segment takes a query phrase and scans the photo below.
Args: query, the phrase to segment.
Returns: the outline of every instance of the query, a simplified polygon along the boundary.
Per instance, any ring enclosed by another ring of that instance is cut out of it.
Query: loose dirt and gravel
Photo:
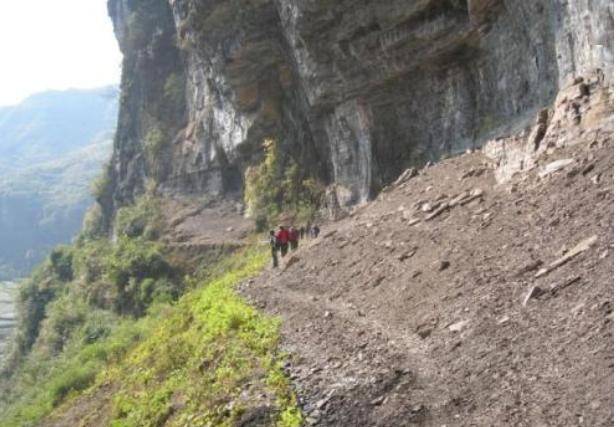
[[[278,270],[270,269],[256,280],[243,284],[241,290],[254,304],[282,318],[284,347],[291,357],[288,370],[295,383],[308,425],[331,426],[514,426],[612,426],[613,420],[613,142],[611,137],[544,153],[535,168],[502,185],[496,184],[492,163],[480,152],[460,156],[425,169],[339,222],[325,225],[318,240],[305,240]],[[561,159],[574,159],[564,167],[541,178],[544,166]],[[581,242],[583,249],[562,263],[554,263]]]

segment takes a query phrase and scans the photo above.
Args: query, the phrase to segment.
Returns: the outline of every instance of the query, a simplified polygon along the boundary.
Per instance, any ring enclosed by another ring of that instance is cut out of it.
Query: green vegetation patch
[[[109,274],[108,263],[120,263],[117,272],[130,271],[129,277],[137,277],[139,268],[133,271],[132,255],[121,248],[121,242],[113,246],[107,242],[98,241],[87,244],[90,252],[75,252],[66,247],[58,249],[47,267],[56,275],[67,279],[76,276],[65,290],[59,286],[48,304],[37,343],[22,361],[8,384],[12,390],[0,402],[0,427],[35,426],[47,415],[58,421],[72,405],[84,399],[93,401],[84,406],[83,419],[95,420],[107,404],[111,405],[110,426],[229,426],[244,422],[259,422],[265,425],[300,426],[302,419],[295,396],[282,368],[283,355],[278,352],[279,336],[279,320],[263,315],[246,303],[234,290],[235,286],[260,272],[268,260],[268,252],[252,247],[239,252],[209,268],[197,285],[187,278],[192,290],[175,302],[162,300],[152,302],[145,315],[139,319],[89,304],[79,293]],[[126,244],[147,245],[144,241],[121,237]],[[138,251],[138,258],[152,250],[145,247]]]
[[[304,175],[295,161],[291,158],[285,158],[280,151],[278,141],[269,138],[263,143],[264,157],[260,164],[247,168],[245,175],[245,183],[244,198],[247,208],[247,214],[254,219],[258,230],[262,230],[276,223],[280,217],[293,217],[298,224],[313,220],[319,207],[324,190],[324,186],[313,178]]]
[[[108,371],[104,381],[121,384],[113,402],[113,426],[205,425],[230,426],[244,420],[259,419],[270,425],[297,426],[301,424],[301,415],[289,383],[282,370],[281,356],[277,351],[279,340],[279,321],[265,316],[246,304],[234,291],[234,286],[261,271],[267,260],[267,254],[258,250],[250,249],[232,257],[231,268],[209,280],[204,286],[184,296],[155,327],[153,333],[122,362]]]
[[[44,357],[38,352],[31,353],[14,376],[11,385],[11,394],[5,397],[8,401],[0,402],[0,427],[20,427],[36,425],[65,399],[72,397],[89,388],[108,363],[121,359],[128,349],[141,339],[149,330],[150,317],[139,320],[112,318],[101,318],[110,315],[97,310],[87,315],[88,319],[61,354],[53,358]],[[105,338],[90,343],[91,333],[98,320],[99,326],[108,330]]]

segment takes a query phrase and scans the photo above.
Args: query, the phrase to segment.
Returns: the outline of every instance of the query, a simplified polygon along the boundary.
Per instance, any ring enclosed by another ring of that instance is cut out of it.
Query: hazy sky
[[[50,89],[83,88],[98,87],[119,81],[121,57],[114,37],[111,23],[107,15],[106,0],[0,0],[0,105],[14,104],[31,94]]]

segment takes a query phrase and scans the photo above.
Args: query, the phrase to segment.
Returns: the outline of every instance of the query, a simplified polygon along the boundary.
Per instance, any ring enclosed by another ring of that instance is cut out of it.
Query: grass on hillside
[[[150,318],[144,318],[138,321],[130,320],[117,321],[111,335],[105,340],[85,345],[80,341],[73,341],[61,355],[52,359],[40,357],[35,353],[31,354],[15,376],[17,380],[13,385],[13,394],[19,394],[19,398],[6,406],[0,419],[0,427],[15,427],[34,426],[47,415],[69,395],[75,395],[91,386],[99,373],[103,371],[107,363],[121,359],[129,348],[146,335],[149,328]]]
[[[108,337],[91,344],[71,343],[59,358],[49,361],[47,366],[25,366],[22,373],[35,369],[43,370],[29,376],[32,382],[28,385],[28,375],[20,375],[25,394],[7,410],[0,421],[0,426],[21,426],[34,425],[51,412],[58,418],[74,401],[70,398],[80,395],[88,388],[93,391],[105,384],[114,384],[115,393],[111,403],[111,425],[118,426],[202,425],[231,426],[241,420],[254,419],[265,420],[269,425],[300,426],[302,420],[293,391],[282,370],[282,357],[277,350],[279,339],[279,321],[263,315],[245,303],[234,291],[234,286],[260,272],[267,261],[267,252],[254,248],[250,248],[223,261],[192,291],[186,294],[175,304],[158,305],[151,309],[149,315],[139,320],[121,320]]]

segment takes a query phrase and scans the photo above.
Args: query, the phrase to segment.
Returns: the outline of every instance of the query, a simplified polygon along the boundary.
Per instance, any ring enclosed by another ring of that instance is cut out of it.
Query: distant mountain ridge
[[[55,156],[62,155],[79,148],[94,140],[102,132],[113,130],[117,119],[117,108],[118,88],[114,86],[107,86],[102,88],[92,89],[71,89],[64,91],[48,91],[30,96],[17,106],[0,107],[0,155],[4,163],[14,167],[28,166],[35,162],[54,160]]]
[[[79,229],[85,211],[92,201],[89,190],[90,184],[110,155],[118,108],[118,89],[114,85],[95,89],[72,89],[64,91],[49,91],[33,95],[17,105],[0,108],[0,279],[11,279],[28,273],[32,267],[40,261],[51,247],[69,241]]]

